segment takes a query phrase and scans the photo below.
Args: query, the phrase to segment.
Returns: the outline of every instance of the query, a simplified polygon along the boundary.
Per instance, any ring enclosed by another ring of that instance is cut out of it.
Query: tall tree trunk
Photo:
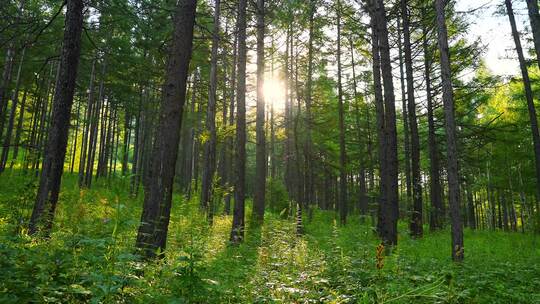
[[[235,244],[242,242],[244,237],[245,205],[245,188],[246,154],[246,107],[245,103],[246,99],[246,62],[247,58],[246,33],[246,20],[247,0],[240,0],[238,10],[238,41],[237,96],[237,112],[236,135],[236,170],[235,193],[235,201],[234,206],[232,227],[230,237],[230,241]]]
[[[17,107],[19,99],[19,93],[21,78],[22,67],[23,65],[26,48],[23,48],[20,60],[16,78],[16,85],[11,98],[12,102],[10,116],[9,114],[8,124],[4,140],[2,152],[0,160],[0,173],[3,172],[6,166],[10,148],[12,134],[13,130]],[[0,138],[2,133],[0,128]]]
[[[66,152],[71,110],[76,82],[77,72],[80,54],[81,36],[83,21],[83,0],[68,0],[61,60],[59,68],[60,72],[56,87],[53,104],[53,114],[50,132],[48,139],[36,201],[32,213],[29,225],[29,233],[34,234],[42,229],[46,234],[50,232],[58,199]]]
[[[4,69],[2,74],[2,78],[0,84],[0,138],[2,137],[5,117],[7,107],[8,103],[9,87],[11,80],[13,66],[14,56],[13,44],[11,43],[7,48],[6,55],[4,63]]]
[[[208,219],[210,223],[212,222],[214,210],[212,192],[213,194],[213,181],[216,164],[216,149],[217,141],[215,117],[216,113],[217,85],[217,67],[219,42],[220,20],[220,0],[215,0],[214,5],[214,20],[213,37],[211,55],[210,82],[206,121],[206,127],[210,135],[209,139],[205,142],[204,149],[203,162],[204,166],[202,174],[201,202],[201,207],[206,210]]]
[[[347,211],[347,194],[346,161],[345,123],[345,118],[343,97],[342,78],[341,51],[341,5],[340,0],[337,0],[337,56],[338,78],[338,101],[339,123],[340,161],[340,171],[339,206],[340,222],[342,225],[346,223]]]
[[[427,112],[428,120],[428,144],[430,164],[430,199],[431,203],[430,222],[430,229],[434,231],[442,228],[442,222],[444,217],[443,204],[441,192],[439,155],[438,151],[435,126],[434,113],[434,107],[432,95],[431,80],[431,72],[432,56],[428,46],[427,30],[424,30],[423,35],[424,65],[425,70],[424,74],[426,86]]]
[[[85,176],[86,160],[88,153],[89,138],[91,126],[92,114],[94,107],[94,94],[95,72],[97,58],[95,58],[92,63],[92,67],[90,77],[89,91],[88,100],[88,105],[86,109],[85,122],[84,132],[82,142],[80,158],[79,163],[79,187],[85,186]]]
[[[460,208],[460,195],[459,182],[458,161],[456,131],[454,112],[454,100],[451,73],[450,59],[447,30],[445,16],[445,0],[436,0],[436,4],[438,32],[438,43],[440,52],[441,70],[443,98],[445,118],[447,149],[447,156],[448,194],[448,198],[450,209],[452,244],[452,257],[454,261],[462,261],[464,257],[463,236],[463,226]]]
[[[401,18],[397,18],[397,27],[398,39],[397,43],[398,47],[399,67],[400,75],[400,86],[402,106],[403,135],[404,139],[403,146],[404,144],[404,171],[405,175],[406,197],[405,201],[407,210],[410,206],[412,194],[411,167],[411,158],[410,147],[411,149],[409,134],[409,122],[407,106],[407,99],[406,95],[404,63],[403,64],[402,40],[401,36],[402,32],[401,22]]]
[[[377,215],[378,213],[377,231],[381,237],[382,236],[383,226],[382,228],[383,220],[382,207],[386,205],[388,192],[387,191],[387,166],[385,153],[387,144],[387,138],[385,132],[385,123],[384,102],[382,90],[380,57],[379,46],[379,32],[377,24],[377,20],[376,11],[374,10],[370,12],[371,14],[371,25],[372,47],[372,68],[374,88],[373,88],[375,100],[376,114],[376,119],[378,142],[379,176],[379,201]]]
[[[264,49],[265,23],[265,4],[264,0],[256,0],[257,36],[257,99],[256,122],[256,164],[255,183],[253,207],[254,217],[257,222],[261,223],[264,218],[266,182],[267,163],[266,148],[265,119],[265,107],[264,84],[265,62],[264,58],[265,54]]]
[[[172,189],[175,172],[183,108],[186,96],[186,87],[189,65],[191,58],[193,33],[197,0],[178,0],[175,11],[173,38],[169,56],[163,89],[163,96],[156,136],[151,156],[151,163],[149,184],[145,193],[142,215],[137,237],[136,246],[141,250],[145,257],[150,258],[155,256],[157,250],[163,251],[166,247],[166,242],[171,209]]]
[[[364,141],[363,139],[364,133],[362,130],[360,120],[361,113],[359,105],[359,95],[357,90],[356,67],[355,59],[354,54],[354,47],[352,38],[349,39],[350,46],[351,58],[351,62],[353,82],[353,89],[355,102],[354,103],[355,107],[356,125],[359,147],[361,154],[359,158],[359,200],[358,202],[361,215],[367,215],[368,207],[367,195],[366,180],[366,171],[364,149]]]
[[[516,51],[518,55],[519,63],[524,85],[525,95],[527,103],[534,149],[535,159],[535,165],[537,185],[536,184],[537,196],[538,201],[540,198],[540,135],[538,127],[537,115],[534,103],[532,90],[528,71],[521,44],[520,38],[515,19],[511,0],[505,0],[505,3],[512,31],[512,35],[515,43]]]
[[[308,206],[314,203],[314,174],[312,148],[312,99],[313,77],[313,49],[314,27],[314,23],[316,8],[315,0],[309,0],[309,27],[308,50],[308,66],[306,86],[305,96],[306,110],[306,133],[305,156],[306,194],[305,201],[306,199],[306,206],[311,210]],[[274,141],[274,134],[272,133],[272,141]],[[271,177],[274,178],[275,174],[274,172]],[[275,171],[275,167],[273,164],[273,171]],[[274,150],[273,143],[272,145],[272,151]],[[272,119],[274,115],[272,111]],[[273,124],[272,126],[272,130],[273,132]],[[311,212],[308,212],[311,216]]]
[[[10,168],[12,168],[17,160],[18,159],[19,147],[21,144],[21,137],[23,130],[23,128],[24,112],[25,114],[27,95],[28,91],[26,89],[23,94],[23,95],[20,107],[14,142],[14,150],[12,156],[12,160],[10,164]]]
[[[85,173],[84,184],[87,187],[91,187],[96,153],[98,136],[100,120],[100,115],[104,102],[104,81],[106,70],[106,66],[105,62],[102,62],[102,67],[100,83],[99,88],[98,98],[92,112],[90,123],[90,132],[89,139],[87,160]]]
[[[70,168],[70,173],[73,173],[74,171],[75,162],[77,149],[78,139],[80,123],[80,112],[82,101],[82,96],[83,95],[79,94],[79,102],[78,100],[76,119],[75,132],[73,142],[71,157]]]
[[[416,112],[416,106],[414,92],[414,81],[412,57],[409,23],[408,0],[401,0],[401,7],[403,22],[404,46],[404,53],[406,70],[407,90],[408,111],[409,125],[411,133],[411,160],[413,195],[413,202],[410,227],[411,235],[415,237],[421,237],[423,234],[423,216],[422,189],[420,167],[420,141],[418,131]]]
[[[395,107],[395,101],[391,61],[389,40],[388,37],[387,18],[383,0],[377,0],[375,13],[377,24],[381,69],[384,91],[384,113],[385,117],[384,121],[385,125],[386,148],[384,152],[386,172],[386,196],[384,201],[381,201],[380,218],[379,231],[384,243],[391,246],[397,245],[397,222],[399,213],[398,196],[398,169],[397,146],[396,114]]]
[[[237,74],[238,52],[238,22],[236,22],[234,33],[233,54],[233,62],[231,71],[230,92],[230,97],[229,112],[230,112],[228,124],[231,129],[235,123],[234,116],[235,111],[236,87]],[[235,175],[234,168],[234,137],[230,135],[227,139],[227,163],[226,171],[228,172],[227,181],[227,188],[229,188],[225,197],[224,204],[224,214],[230,214],[231,204],[231,200],[232,194],[230,190],[230,186],[234,184],[236,180]]]

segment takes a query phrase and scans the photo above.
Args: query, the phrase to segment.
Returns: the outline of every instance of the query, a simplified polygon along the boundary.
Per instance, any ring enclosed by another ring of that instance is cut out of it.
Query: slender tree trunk
[[[92,115],[93,110],[94,106],[94,94],[95,72],[97,58],[93,60],[91,73],[90,78],[89,90],[88,101],[88,105],[86,109],[84,133],[83,135],[79,165],[79,187],[85,186],[85,176],[86,160],[88,153],[89,137],[91,125]]]
[[[14,55],[13,44],[11,43],[7,48],[6,55],[4,63],[4,69],[2,74],[2,78],[0,84],[0,138],[2,137],[5,117],[7,107],[8,103],[9,87],[11,80],[13,65]]]
[[[340,160],[340,171],[339,206],[340,222],[343,226],[346,222],[347,214],[347,190],[346,167],[346,153],[345,130],[345,118],[343,97],[342,80],[341,50],[341,5],[340,0],[337,0],[337,55],[338,77],[338,102],[339,124]]]
[[[428,120],[428,144],[430,164],[430,199],[431,203],[430,222],[430,228],[432,231],[441,229],[444,216],[442,196],[441,193],[439,156],[437,144],[434,115],[434,109],[431,84],[431,68],[432,60],[428,45],[427,31],[424,30],[423,34],[424,64],[425,70],[424,74],[426,86],[427,112]]]
[[[313,49],[314,27],[314,23],[316,8],[315,0],[309,0],[309,27],[308,50],[308,66],[306,86],[305,96],[306,110],[306,135],[305,158],[306,191],[306,205],[310,210],[309,205],[313,204],[314,196],[314,172],[313,165],[314,165],[312,153],[312,102],[313,74]],[[272,131],[272,141],[274,141],[274,135]],[[272,154],[274,149],[273,144],[272,145]],[[311,211],[309,211],[310,216],[311,218]],[[275,173],[272,176],[274,179]],[[272,119],[274,114],[272,113]]]
[[[412,188],[411,173],[411,158],[410,147],[411,149],[409,134],[409,122],[407,106],[407,99],[406,95],[407,93],[405,85],[405,75],[403,59],[402,44],[402,40],[401,35],[402,33],[401,18],[397,18],[398,48],[399,65],[400,77],[400,86],[402,106],[403,135],[404,139],[404,169],[405,177],[406,197],[405,201],[407,210],[411,207]]]
[[[98,136],[100,121],[100,115],[103,111],[105,100],[104,84],[104,80],[106,73],[106,63],[102,61],[102,67],[100,83],[99,88],[99,95],[91,117],[90,128],[90,133],[89,140],[87,161],[85,175],[84,183],[86,187],[91,187],[93,175],[96,153],[97,148],[98,144]]]
[[[366,182],[365,155],[363,155],[364,151],[364,141],[363,139],[364,133],[362,130],[360,120],[361,113],[360,108],[358,104],[360,102],[359,97],[360,97],[357,90],[356,67],[355,59],[354,54],[354,47],[352,39],[349,39],[351,56],[351,62],[353,82],[353,88],[355,101],[354,103],[355,107],[356,125],[359,147],[361,153],[359,161],[359,200],[358,202],[361,215],[367,215],[368,208],[367,193]]]
[[[538,200],[540,197],[540,135],[538,127],[537,115],[534,103],[532,89],[528,71],[521,44],[519,33],[517,29],[516,23],[512,6],[511,0],[505,0],[505,3],[512,31],[513,38],[515,43],[516,51],[518,55],[519,63],[524,85],[525,95],[527,101],[531,130],[533,141],[535,160],[535,168],[537,183],[536,187]]]
[[[204,143],[204,149],[203,162],[204,166],[202,174],[201,202],[201,207],[206,210],[208,219],[211,224],[214,212],[213,199],[213,182],[216,165],[216,147],[217,143],[216,126],[215,118],[216,114],[217,84],[217,72],[218,52],[219,42],[220,20],[220,0],[214,0],[214,20],[213,37],[211,55],[210,82],[209,91],[209,96],[207,110],[206,127],[210,135],[209,139]]]
[[[230,237],[230,241],[235,244],[242,242],[244,237],[245,189],[246,151],[246,107],[245,103],[246,99],[246,62],[247,58],[246,33],[246,20],[247,0],[240,0],[238,11],[238,52],[237,105],[236,142],[237,149],[236,152],[236,171],[235,194],[235,202],[234,206],[232,227]]]
[[[264,83],[265,62],[264,58],[265,54],[264,49],[265,23],[265,4],[264,0],[257,0],[256,4],[257,28],[257,101],[256,124],[256,171],[255,176],[254,203],[254,217],[257,222],[261,223],[264,218],[266,182],[267,162],[266,149],[265,118],[265,108]]]
[[[235,110],[236,88],[237,73],[238,53],[238,40],[239,36],[238,27],[238,22],[236,22],[234,34],[233,53],[233,62],[231,71],[230,94],[229,98],[230,98],[229,110],[230,114],[228,123],[231,128],[234,126],[235,122],[234,117]],[[227,170],[228,174],[227,179],[227,189],[236,182],[235,171],[233,168],[234,166],[234,137],[230,135],[227,139]],[[224,206],[224,214],[230,214],[231,206],[231,197],[233,196],[229,188],[225,197]]]
[[[166,242],[171,209],[172,189],[175,172],[180,132],[182,114],[186,95],[186,87],[189,65],[191,58],[193,33],[197,0],[178,0],[175,11],[173,38],[169,51],[170,52],[163,89],[163,96],[156,136],[151,157],[150,182],[145,195],[142,215],[137,237],[136,246],[143,251],[144,256],[150,258],[155,256],[157,250],[163,251],[166,247]]]
[[[56,87],[53,104],[53,114],[50,133],[46,147],[46,151],[36,200],[29,225],[29,233],[34,234],[42,229],[47,235],[51,230],[59,193],[67,145],[69,122],[75,87],[80,54],[81,36],[83,21],[83,0],[68,0],[63,43],[61,60],[59,68],[60,72]]]
[[[463,226],[460,208],[460,197],[459,180],[456,129],[454,113],[454,102],[449,51],[447,30],[445,16],[445,0],[436,0],[435,5],[436,5],[438,32],[438,42],[440,53],[442,84],[443,98],[445,118],[447,149],[447,166],[448,184],[449,190],[448,197],[450,209],[452,244],[452,257],[454,261],[462,261],[464,257],[463,236]]]
[[[4,140],[2,152],[0,160],[0,173],[4,171],[7,161],[9,153],[12,135],[16,113],[16,111],[19,99],[19,93],[21,78],[22,67],[23,65],[26,48],[23,48],[20,60],[16,78],[16,85],[11,98],[12,102],[10,116],[9,114],[8,124]],[[0,129],[0,138],[2,133],[1,132],[2,130]]]
[[[27,94],[27,90],[25,90],[23,95],[19,112],[18,120],[17,124],[15,137],[14,144],[14,149],[12,157],[12,160],[10,164],[10,168],[14,168],[13,167],[18,158],[19,148],[19,147],[21,143],[21,137],[23,130],[23,123],[26,104]]]
[[[418,131],[416,112],[416,106],[414,92],[414,78],[413,71],[412,54],[410,37],[408,4],[408,0],[401,0],[401,6],[403,22],[404,46],[404,52],[406,71],[409,127],[411,132],[411,160],[413,195],[413,202],[410,227],[411,235],[415,237],[421,237],[423,234],[423,213],[422,190],[420,166],[420,141]]]
[[[73,173],[74,171],[75,162],[77,149],[79,130],[80,124],[80,110],[82,101],[81,94],[79,94],[79,99],[77,107],[76,121],[74,138],[73,143],[71,157],[70,169],[70,173]]]

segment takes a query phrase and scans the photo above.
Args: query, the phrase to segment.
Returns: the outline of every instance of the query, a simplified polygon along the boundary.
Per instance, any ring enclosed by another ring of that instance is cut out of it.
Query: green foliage
[[[275,205],[274,212],[267,213],[264,226],[258,228],[248,227],[246,242],[238,246],[229,246],[228,241],[231,219],[227,216],[216,216],[213,226],[209,227],[203,214],[199,213],[197,196],[188,202],[175,195],[166,257],[156,262],[142,261],[132,253],[141,201],[133,198],[124,190],[128,181],[121,179],[100,182],[95,189],[80,191],[76,186],[76,177],[67,175],[64,182],[55,229],[49,240],[28,238],[23,230],[15,230],[21,213],[27,218],[30,205],[23,203],[33,185],[33,178],[13,173],[0,177],[0,264],[2,276],[0,283],[0,303],[44,302],[71,303],[341,303],[532,303],[539,298],[540,253],[536,237],[529,234],[465,231],[467,258],[462,265],[454,265],[445,249],[450,240],[448,231],[427,234],[422,240],[410,239],[405,232],[406,224],[400,225],[400,244],[391,255],[384,257],[384,268],[377,270],[375,254],[378,241],[370,224],[353,217],[346,226],[336,226],[332,211],[315,211],[312,220],[305,224],[306,235],[298,239],[294,222],[279,217],[280,206],[289,206],[283,183],[270,182],[268,187]]]
[[[289,214],[290,203],[287,191],[284,184],[283,184],[282,180],[276,180],[270,179],[267,181],[266,192],[266,206],[268,206],[270,210],[276,213],[285,214],[285,215]]]

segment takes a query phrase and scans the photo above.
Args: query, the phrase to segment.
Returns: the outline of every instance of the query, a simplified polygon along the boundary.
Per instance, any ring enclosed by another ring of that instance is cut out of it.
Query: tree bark
[[[406,70],[408,111],[408,121],[411,133],[411,160],[413,195],[413,202],[410,227],[410,232],[413,237],[422,237],[423,233],[423,214],[422,189],[420,167],[420,141],[418,131],[416,112],[416,106],[414,92],[414,81],[412,57],[411,43],[410,38],[408,0],[401,0],[401,10],[403,22],[404,46],[404,53]]]
[[[216,116],[217,82],[217,69],[220,23],[220,0],[215,0],[214,5],[214,23],[212,44],[211,59],[209,95],[206,120],[206,127],[209,133],[209,139],[205,142],[204,149],[203,162],[204,166],[202,176],[201,201],[201,207],[206,210],[208,219],[210,223],[212,222],[214,210],[213,201],[213,182],[216,165],[216,149],[217,141],[215,117]]]
[[[76,81],[81,45],[81,35],[83,24],[83,0],[68,0],[61,60],[59,68],[60,72],[56,87],[53,104],[53,114],[50,132],[48,139],[36,201],[32,213],[29,225],[29,233],[34,234],[42,229],[48,235],[52,227],[53,219],[58,199],[66,152],[71,110]]]
[[[243,241],[244,237],[245,205],[245,188],[246,154],[246,104],[246,63],[247,57],[246,34],[246,20],[247,0],[240,0],[238,10],[238,46],[237,91],[236,145],[236,165],[235,198],[234,206],[232,227],[230,236],[230,240],[233,244],[237,244]]]
[[[441,229],[442,227],[444,215],[440,179],[440,171],[439,154],[437,144],[434,115],[434,107],[432,95],[431,80],[431,67],[432,61],[431,54],[429,50],[427,37],[428,33],[424,30],[423,34],[424,64],[425,71],[424,74],[426,86],[427,111],[428,121],[428,145],[430,164],[430,199],[431,203],[430,222],[430,228],[432,231]]]
[[[343,226],[346,222],[347,214],[347,189],[346,166],[347,159],[346,153],[345,130],[345,118],[343,97],[342,78],[341,49],[341,5],[340,0],[337,0],[337,49],[338,85],[338,101],[339,123],[339,134],[340,156],[340,169],[339,167],[340,175],[339,198],[339,206],[340,222]]]
[[[148,258],[156,257],[156,251],[164,252],[166,246],[166,242],[171,209],[172,189],[175,172],[182,114],[186,96],[186,87],[189,65],[191,58],[193,33],[197,0],[179,0],[175,8],[173,39],[169,50],[170,54],[168,60],[163,91],[163,96],[156,136],[151,156],[151,166],[149,174],[150,178],[148,188],[145,192],[142,215],[137,237],[136,247],[141,249],[143,255]]]
[[[393,80],[386,14],[383,0],[376,0],[376,8],[375,13],[377,26],[381,67],[381,73],[383,81],[384,93],[384,116],[386,145],[384,155],[386,171],[386,196],[384,201],[381,201],[380,217],[379,232],[385,244],[392,246],[397,245],[397,222],[399,213],[398,196],[398,169],[397,146],[396,113]]]
[[[447,29],[445,17],[445,0],[436,0],[435,4],[437,14],[438,42],[440,53],[441,69],[442,85],[445,120],[447,147],[447,153],[448,197],[450,209],[452,244],[452,257],[454,261],[462,261],[464,257],[463,236],[463,226],[460,207],[460,197],[459,180],[456,129],[454,113],[454,100],[451,73],[450,59]]]
[[[267,165],[265,124],[265,108],[264,83],[265,62],[264,58],[265,54],[264,49],[265,23],[265,4],[264,0],[256,0],[257,36],[257,99],[256,122],[256,162],[255,183],[253,207],[254,217],[255,221],[260,223],[264,220],[265,202],[266,180]]]
[[[16,78],[16,85],[11,98],[12,102],[11,109],[8,121],[8,124],[4,140],[2,152],[0,160],[0,173],[2,173],[5,169],[9,153],[12,135],[16,113],[16,111],[19,99],[19,93],[21,78],[22,67],[24,62],[24,59],[26,48],[23,48],[20,60]],[[2,134],[1,132],[2,130],[0,128],[0,135]]]
[[[536,187],[537,193],[537,200],[540,199],[540,135],[538,127],[537,115],[534,103],[532,89],[528,71],[520,40],[519,32],[518,32],[514,15],[511,0],[505,0],[505,3],[512,31],[512,34],[518,56],[520,68],[524,85],[525,95],[527,102],[529,117],[534,149],[536,177],[537,183]]]

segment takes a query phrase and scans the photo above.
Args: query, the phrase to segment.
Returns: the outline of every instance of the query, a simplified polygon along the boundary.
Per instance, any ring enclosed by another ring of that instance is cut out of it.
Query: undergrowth
[[[26,222],[31,211],[36,185],[34,178],[9,170],[0,179],[0,303],[48,302],[55,303],[87,302],[92,303],[540,303],[540,251],[536,235],[487,231],[465,231],[465,261],[461,264],[451,263],[449,231],[429,232],[421,239],[408,238],[405,222],[400,227],[399,246],[388,256],[379,256],[381,266],[377,267],[376,249],[379,244],[369,221],[352,216],[346,226],[338,226],[331,211],[315,211],[311,220],[305,219],[305,236],[297,237],[293,219],[287,219],[276,206],[268,213],[262,227],[247,226],[245,242],[239,246],[229,246],[228,241],[231,217],[218,213],[211,227],[205,220],[205,216],[199,213],[197,196],[189,200],[175,194],[165,259],[150,263],[142,261],[134,253],[135,236],[143,198],[134,198],[129,193],[129,178],[100,179],[92,189],[78,190],[75,176],[65,175],[54,230],[50,239],[29,238],[26,233]]]

